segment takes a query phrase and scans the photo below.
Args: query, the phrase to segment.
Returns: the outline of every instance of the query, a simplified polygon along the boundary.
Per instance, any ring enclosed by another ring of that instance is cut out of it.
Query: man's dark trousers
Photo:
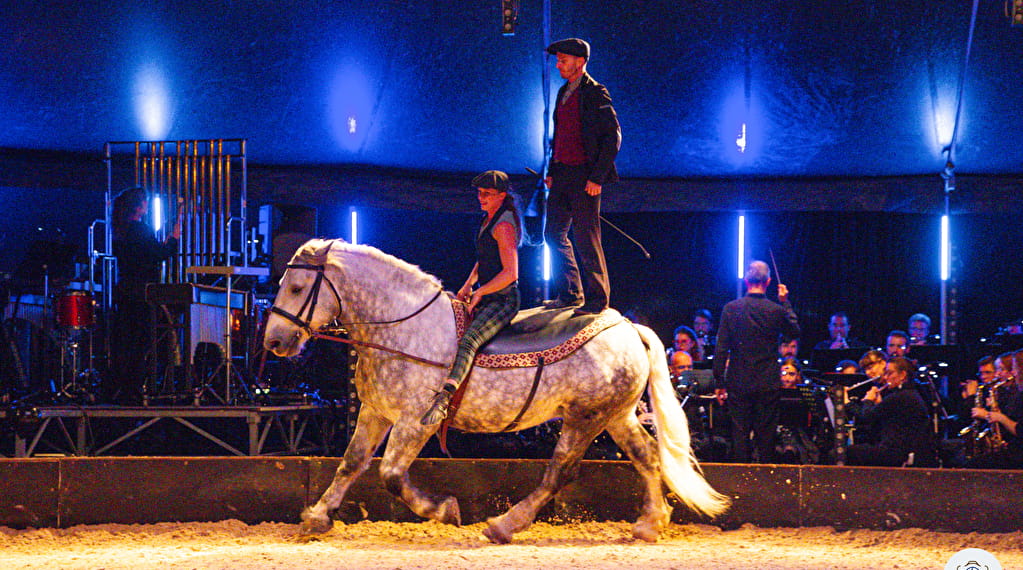
[[[585,309],[600,310],[609,305],[609,280],[601,240],[601,230],[599,214],[601,195],[591,196],[585,192],[588,170],[588,165],[572,166],[553,162],[550,168],[552,185],[549,196],[545,237],[548,244],[552,249],[555,280],[554,284],[560,298],[570,301],[585,297]],[[575,250],[568,236],[570,228],[574,234]],[[575,259],[576,248],[582,268],[581,274]]]
[[[779,419],[780,390],[768,390],[739,395],[729,394],[726,405],[732,425],[732,461],[747,463],[752,459],[750,445],[750,430],[754,433],[753,441],[758,453],[758,462],[769,463],[774,461],[775,453],[774,449],[776,432]]]

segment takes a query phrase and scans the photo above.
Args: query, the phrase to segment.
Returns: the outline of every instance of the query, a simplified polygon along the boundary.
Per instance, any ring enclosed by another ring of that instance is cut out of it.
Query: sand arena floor
[[[886,531],[838,531],[829,527],[796,529],[744,527],[727,532],[708,525],[671,525],[656,544],[630,540],[630,522],[536,524],[508,545],[492,545],[482,535],[483,523],[458,528],[433,522],[415,523],[365,522],[349,524],[336,523],[333,531],[306,541],[297,536],[298,525],[274,523],[247,525],[236,520],[212,523],[164,523],[148,525],[98,525],[56,529],[15,530],[0,527],[0,566],[6,570],[17,569],[330,569],[334,568],[395,569],[455,568],[480,570],[534,568],[548,570],[575,568],[597,570],[614,568],[785,569],[830,568],[840,569],[943,568],[953,554],[965,548],[981,548],[996,555],[1003,568],[1023,568],[1023,532],[1000,534],[952,534],[913,529]]]

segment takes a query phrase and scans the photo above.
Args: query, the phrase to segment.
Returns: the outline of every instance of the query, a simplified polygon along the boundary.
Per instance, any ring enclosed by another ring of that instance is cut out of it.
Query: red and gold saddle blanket
[[[602,331],[625,320],[615,309],[608,309],[597,315],[573,316],[573,309],[546,309],[542,306],[521,311],[513,318],[512,322],[481,348],[476,357],[475,366],[487,368],[537,367],[540,357],[546,365],[565,358]],[[457,337],[462,338],[469,321],[467,305],[452,298],[452,304],[455,320]]]

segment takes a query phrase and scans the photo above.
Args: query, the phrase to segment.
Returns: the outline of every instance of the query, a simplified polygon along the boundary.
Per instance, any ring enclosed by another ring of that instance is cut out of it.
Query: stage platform
[[[14,439],[0,453],[20,458],[44,455],[89,456],[117,455],[137,444],[143,437],[160,438],[158,434],[169,422],[182,426],[212,448],[211,453],[241,456],[274,455],[295,455],[315,453],[331,454],[329,437],[332,429],[325,407],[313,404],[289,405],[179,406],[54,406],[0,409],[0,420],[13,427],[7,436]],[[154,454],[172,454],[168,448]],[[162,445],[158,440],[149,445]]]
[[[321,457],[105,457],[93,458],[29,458],[0,460],[0,477],[5,491],[0,495],[0,525],[10,527],[68,527],[80,524],[237,520],[252,524],[267,521],[297,523],[302,507],[316,500],[329,483],[341,459]],[[714,522],[696,516],[675,501],[674,522],[715,524],[727,529],[750,523],[764,527],[824,527],[877,529],[918,528],[954,532],[1008,532],[1018,530],[1023,510],[1023,471],[723,464],[703,465],[709,483],[733,499],[733,508]],[[435,493],[450,493],[459,498],[463,523],[474,523],[499,514],[538,485],[546,460],[419,459],[412,465],[411,478],[420,488]],[[563,489],[541,513],[541,521],[634,520],[640,504],[641,482],[630,463],[619,461],[584,461],[578,479]],[[352,487],[337,516],[348,523],[360,520],[421,521],[382,487],[375,463]]]

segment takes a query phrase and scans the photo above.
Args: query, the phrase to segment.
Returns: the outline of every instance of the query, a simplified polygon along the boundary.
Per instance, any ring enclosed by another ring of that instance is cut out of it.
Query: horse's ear
[[[322,258],[326,257],[330,249],[333,244],[329,241],[321,241],[315,251],[314,256],[318,258]]]

